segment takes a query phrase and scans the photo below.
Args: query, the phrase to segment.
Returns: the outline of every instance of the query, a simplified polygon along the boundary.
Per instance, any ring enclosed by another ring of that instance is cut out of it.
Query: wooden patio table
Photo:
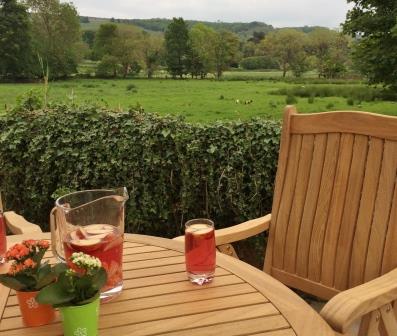
[[[239,260],[218,253],[216,275],[212,283],[201,286],[189,283],[186,276],[183,244],[178,241],[155,237],[131,234],[125,234],[123,268],[124,288],[120,296],[100,307],[99,336],[142,335],[186,335],[190,336],[219,335],[314,336],[334,336],[335,334],[322,318],[307,304],[294,293],[282,284],[261,271]],[[62,328],[58,315],[55,322],[49,325],[33,328],[24,328],[14,292],[0,285],[0,336],[43,336],[62,335]],[[24,239],[50,239],[49,233],[21,235],[8,237],[8,246]],[[47,252],[50,259],[53,253]],[[3,265],[0,272],[6,269]]]

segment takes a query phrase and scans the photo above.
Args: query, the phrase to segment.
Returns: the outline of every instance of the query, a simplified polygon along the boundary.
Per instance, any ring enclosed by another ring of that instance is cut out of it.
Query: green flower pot
[[[60,307],[59,309],[62,317],[64,333],[65,336],[98,336],[98,326],[99,306],[100,300],[98,296],[94,301],[85,305],[79,306],[74,306]]]

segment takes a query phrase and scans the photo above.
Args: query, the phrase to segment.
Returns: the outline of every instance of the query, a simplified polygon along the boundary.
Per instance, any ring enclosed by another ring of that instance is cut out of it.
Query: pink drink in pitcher
[[[108,278],[106,285],[102,288],[102,292],[112,289],[117,289],[122,286],[122,265],[123,243],[123,235],[119,233],[117,228],[111,225],[101,224],[94,224],[80,227],[68,234],[65,241],[63,242],[66,260],[69,260],[73,252],[82,252],[98,258],[107,272]]]

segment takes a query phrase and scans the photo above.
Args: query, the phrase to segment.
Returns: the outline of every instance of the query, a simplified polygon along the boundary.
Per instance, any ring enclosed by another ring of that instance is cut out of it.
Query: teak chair
[[[215,231],[217,246],[223,252],[233,254],[233,248],[229,244],[269,230],[269,236],[265,260],[264,271],[287,285],[301,290],[329,301],[320,313],[336,332],[347,335],[349,327],[356,321],[360,321],[359,336],[397,336],[397,118],[362,112],[331,112],[298,115],[294,107],[288,106],[285,111],[272,210],[271,214],[228,228]],[[15,213],[6,213],[7,222],[21,233],[31,226]]]
[[[268,230],[269,235],[265,258],[264,271],[288,286],[295,288],[329,301],[320,313],[337,332],[347,334],[350,326],[361,318],[359,336],[385,335],[397,336],[397,118],[393,117],[362,112],[329,112],[314,114],[298,114],[293,106],[288,106],[285,111],[272,211],[269,215],[228,228],[215,231],[217,244],[224,250],[228,244]]]

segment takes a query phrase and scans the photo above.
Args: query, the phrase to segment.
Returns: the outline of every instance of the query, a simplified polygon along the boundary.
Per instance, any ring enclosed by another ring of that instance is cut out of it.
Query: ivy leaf
[[[210,149],[209,147],[208,152],[212,154],[215,153],[216,149],[217,151],[217,147],[211,144]]]
[[[172,132],[168,129],[164,130],[162,130],[161,134],[162,134],[164,138],[168,137],[168,135]]]

